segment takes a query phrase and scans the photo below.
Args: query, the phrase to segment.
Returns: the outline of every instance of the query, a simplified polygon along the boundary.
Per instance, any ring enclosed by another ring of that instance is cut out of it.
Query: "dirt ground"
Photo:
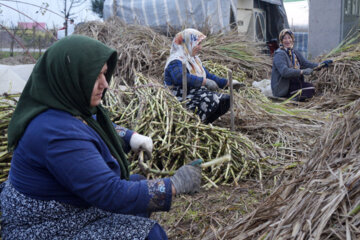
[[[0,59],[0,64],[7,65],[11,65],[28,64],[33,64],[35,63],[33,59],[27,55],[16,55],[18,56],[5,58]]]
[[[237,186],[221,186],[207,190],[203,189],[198,193],[192,196],[185,195],[181,196],[177,196],[174,200],[170,211],[163,213],[154,213],[151,217],[164,227],[168,235],[169,239],[202,239],[208,233],[212,231],[216,232],[219,228],[231,225],[242,216],[250,212],[256,208],[257,204],[261,202],[270,192],[270,188],[261,190],[260,185],[253,180],[245,180]]]

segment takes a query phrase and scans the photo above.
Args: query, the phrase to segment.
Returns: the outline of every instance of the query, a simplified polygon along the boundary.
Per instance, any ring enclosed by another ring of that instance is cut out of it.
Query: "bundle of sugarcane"
[[[5,181],[7,178],[10,167],[10,162],[12,157],[12,153],[8,152],[7,143],[7,129],[17,102],[19,95],[17,94],[11,95],[5,94],[0,96],[0,106],[1,110],[0,115],[1,115],[0,120],[0,183]]]
[[[211,170],[205,170],[203,175],[207,182],[206,187],[215,186],[218,184],[235,183],[240,179],[251,176],[255,177],[267,173],[270,169],[260,148],[245,136],[239,133],[230,131],[229,128],[224,128],[202,124],[197,115],[185,109],[182,104],[173,96],[169,90],[162,85],[158,84],[156,80],[152,80],[139,74],[135,80],[136,84],[127,91],[117,92],[113,89],[110,90],[105,102],[106,102],[112,114],[113,119],[117,124],[125,126],[142,134],[152,137],[154,144],[154,154],[152,159],[146,163],[153,169],[158,170],[158,174],[165,172],[171,172],[192,160],[200,158],[206,162],[230,153],[232,159],[225,164],[212,167]],[[137,164],[136,161],[131,165],[133,172],[138,172]],[[122,95],[122,98],[128,99],[119,101],[117,95]],[[150,173],[150,177],[156,177],[154,173]]]
[[[315,110],[319,112],[327,112],[340,113],[348,111],[351,106],[354,105],[356,100],[360,98],[360,88],[357,88],[353,89],[344,89],[339,92],[340,93],[335,94],[328,92],[320,96],[314,98],[310,101],[308,103],[306,106],[310,109]]]
[[[233,225],[209,234],[205,239],[218,239],[214,236],[220,236],[221,239],[348,239],[360,239],[360,217],[359,213],[360,209],[360,163],[359,159],[360,153],[360,100],[357,100],[353,107],[344,116],[336,118],[326,129],[323,136],[318,141],[303,168],[294,174],[292,179],[285,182],[270,195],[258,208],[248,215],[240,219]]]
[[[220,64],[210,60],[208,60],[202,62],[204,67],[206,67],[211,73],[223,78],[227,78],[229,76],[227,76],[230,69],[224,65]],[[243,83],[247,83],[247,84],[251,85],[247,76],[245,72],[239,69],[235,70],[237,71],[232,71],[232,77],[233,79]]]
[[[360,87],[360,80],[359,82],[360,74],[360,45],[358,40],[360,39],[360,34],[357,34],[348,39],[343,42],[336,48],[328,54],[320,57],[323,59],[332,59],[334,62],[327,68],[323,68],[319,71],[314,74],[310,79],[316,84],[318,92],[320,92],[324,95],[328,93],[335,95],[339,95],[344,94],[344,91],[349,90],[358,90]]]

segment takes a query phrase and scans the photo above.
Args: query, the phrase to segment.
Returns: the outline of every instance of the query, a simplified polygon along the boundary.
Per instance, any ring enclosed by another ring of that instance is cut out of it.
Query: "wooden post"
[[[186,107],[186,103],[187,89],[187,73],[186,64],[184,63],[182,63],[182,91],[183,89],[182,99],[184,108]]]
[[[230,123],[230,127],[231,131],[234,131],[235,130],[234,125],[234,118],[233,101],[233,92],[232,75],[232,71],[230,70],[228,70],[228,76],[230,96],[230,118],[231,122]]]

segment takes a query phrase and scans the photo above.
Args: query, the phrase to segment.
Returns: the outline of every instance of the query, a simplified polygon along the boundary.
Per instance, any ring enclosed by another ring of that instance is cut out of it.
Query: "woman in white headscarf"
[[[188,100],[187,105],[188,109],[196,112],[204,123],[211,123],[227,112],[230,106],[230,96],[226,94],[217,93],[216,90],[228,86],[228,80],[209,73],[206,68],[204,68],[198,54],[201,49],[201,43],[206,37],[204,34],[195,29],[188,28],[176,34],[171,46],[170,55],[167,60],[165,68],[165,76],[164,83],[171,89],[173,94],[177,97],[179,101],[182,101],[182,63],[185,63],[187,70],[187,86],[188,90],[186,98]],[[240,84],[240,83],[234,80],[235,84]]]

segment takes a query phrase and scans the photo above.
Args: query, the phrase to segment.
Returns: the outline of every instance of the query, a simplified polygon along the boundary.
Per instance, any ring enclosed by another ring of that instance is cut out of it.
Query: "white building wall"
[[[309,34],[308,47],[309,57],[313,58],[322,54],[327,53],[337,46],[341,42],[343,33],[343,0],[309,0]]]

